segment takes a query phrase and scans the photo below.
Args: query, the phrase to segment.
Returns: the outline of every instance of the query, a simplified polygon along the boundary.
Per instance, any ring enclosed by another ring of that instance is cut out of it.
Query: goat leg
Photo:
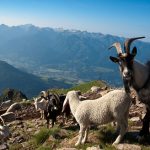
[[[150,115],[150,111],[147,107],[146,111],[147,109],[146,114],[143,120],[143,125],[141,130],[139,134],[140,137],[145,136],[149,134],[149,129]]]
[[[49,128],[49,119],[45,119],[47,120],[47,128]]]
[[[52,119],[52,129],[54,125],[55,120],[54,122],[54,119]]]

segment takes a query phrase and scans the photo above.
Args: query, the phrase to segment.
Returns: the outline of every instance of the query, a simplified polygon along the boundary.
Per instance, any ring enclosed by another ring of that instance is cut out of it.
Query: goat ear
[[[119,61],[119,59],[115,57],[110,56],[110,60],[115,63],[118,63]]]
[[[137,48],[135,46],[132,50],[132,55],[135,56],[136,56],[137,52]]]

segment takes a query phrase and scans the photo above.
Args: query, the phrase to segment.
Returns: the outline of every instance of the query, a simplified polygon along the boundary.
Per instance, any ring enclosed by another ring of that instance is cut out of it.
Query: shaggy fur
[[[65,100],[63,106],[63,110],[68,102],[69,103],[71,111],[74,116],[76,120],[79,124],[80,128],[79,134],[79,138],[76,144],[75,143],[76,146],[80,144],[81,143],[85,143],[87,138],[88,130],[89,125],[95,123],[93,124],[98,124],[100,125],[108,123],[113,121],[117,121],[118,127],[120,127],[120,131],[119,135],[113,144],[117,144],[121,141],[123,137],[126,132],[128,124],[128,117],[129,109],[131,102],[130,95],[126,94],[124,90],[115,90],[108,93],[102,97],[95,100],[90,100],[80,101],[78,94],[74,91],[72,91],[68,92]],[[84,133],[85,135],[83,139],[83,137]]]

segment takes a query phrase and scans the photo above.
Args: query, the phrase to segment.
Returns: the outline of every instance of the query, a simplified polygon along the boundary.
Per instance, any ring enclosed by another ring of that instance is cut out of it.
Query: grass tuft
[[[42,128],[39,133],[35,134],[34,137],[35,141],[37,145],[43,144],[49,137],[51,135],[55,138],[57,138],[57,135],[60,130],[60,129],[55,127],[55,128],[48,129],[46,128]]]
[[[99,138],[102,144],[106,143],[107,144],[112,144],[114,141],[116,137],[115,130],[109,123],[108,125],[101,128],[99,132]]]
[[[45,128],[42,128],[39,133],[35,134],[34,137],[35,141],[37,145],[42,144],[48,139],[50,133],[49,129]]]
[[[81,91],[83,93],[84,93],[90,90],[92,86],[97,86],[101,87],[101,88],[106,86],[106,83],[102,81],[98,80],[93,80],[95,81],[85,82],[80,84],[68,89],[52,89],[48,91],[50,91],[55,93],[55,92],[59,94],[62,94],[60,93],[64,94],[68,93],[67,92],[72,90]]]

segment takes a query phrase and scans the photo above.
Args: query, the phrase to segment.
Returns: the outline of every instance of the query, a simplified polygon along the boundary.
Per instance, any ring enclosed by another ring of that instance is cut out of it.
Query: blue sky
[[[70,29],[75,29],[84,31],[95,32],[100,32],[105,34],[109,34],[127,37],[140,36],[146,36],[145,41],[150,41],[150,0],[0,0],[0,24],[4,24],[12,26],[12,25],[31,24],[42,27],[48,27]]]

